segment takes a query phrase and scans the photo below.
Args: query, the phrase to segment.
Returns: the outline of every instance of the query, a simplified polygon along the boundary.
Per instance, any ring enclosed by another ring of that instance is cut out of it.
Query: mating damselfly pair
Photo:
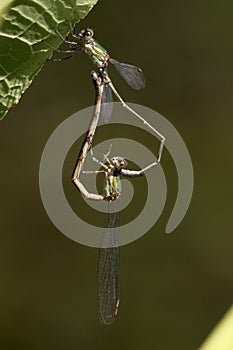
[[[64,54],[68,54],[70,56],[55,60],[59,60],[67,59],[75,54],[83,52],[89,56],[95,66],[97,71],[92,71],[91,75],[96,91],[95,105],[91,122],[84,142],[77,159],[72,178],[73,182],[85,198],[95,200],[105,200],[109,202],[109,214],[108,225],[104,234],[99,253],[98,266],[98,290],[99,312],[101,323],[108,324],[112,323],[118,312],[120,302],[119,271],[118,236],[119,217],[117,200],[121,194],[121,177],[136,177],[140,176],[160,163],[165,137],[161,134],[139,114],[127,105],[123,100],[112,83],[108,73],[108,63],[113,64],[119,73],[130,86],[135,89],[142,89],[145,85],[145,79],[142,70],[138,67],[129,64],[121,63],[116,60],[111,58],[107,52],[94,38],[94,33],[92,29],[88,28],[76,35],[74,26],[70,25],[70,33],[72,40],[66,38],[55,28],[56,32],[69,47],[67,50],[53,49],[58,52]],[[104,155],[103,162],[96,159],[93,153],[92,148],[93,140],[98,123],[101,114],[107,122],[112,114],[113,104],[112,93],[121,102],[122,106],[149,128],[160,141],[160,145],[157,158],[153,162],[143,169],[139,170],[130,170],[126,169],[127,163],[124,157],[118,156],[109,158],[110,150]],[[90,193],[83,184],[80,179],[81,173],[86,174],[93,174],[104,173],[104,189],[103,194]],[[91,150],[92,158],[101,168],[101,170],[91,171],[84,171],[83,168],[86,157]]]

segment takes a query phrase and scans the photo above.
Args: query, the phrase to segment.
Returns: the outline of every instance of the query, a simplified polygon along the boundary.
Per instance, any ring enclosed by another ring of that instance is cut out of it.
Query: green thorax
[[[117,199],[120,195],[122,190],[121,182],[121,178],[119,174],[111,174],[106,177],[106,181],[104,189],[104,197],[105,195],[106,199],[111,200]]]
[[[86,54],[90,57],[92,61],[98,68],[102,68],[106,67],[107,61],[108,63],[109,56],[107,53],[107,52],[98,42],[93,39],[86,43],[85,42],[84,48]]]
[[[110,201],[116,200],[120,195],[122,191],[121,182],[121,170],[125,168],[127,165],[125,158],[118,156],[114,157],[113,157],[104,165],[108,164],[105,168],[105,179],[104,194],[105,200]]]

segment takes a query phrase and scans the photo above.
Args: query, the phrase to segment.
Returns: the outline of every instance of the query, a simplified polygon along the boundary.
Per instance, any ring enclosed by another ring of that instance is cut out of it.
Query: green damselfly
[[[69,45],[69,49],[65,50],[56,49],[52,47],[57,52],[70,55],[64,58],[58,59],[54,59],[58,61],[72,57],[75,54],[83,52],[88,55],[98,71],[98,75],[101,76],[104,87],[102,95],[102,109],[101,113],[106,121],[108,121],[112,112],[113,106],[112,92],[121,103],[122,106],[135,116],[145,125],[151,129],[155,135],[160,141],[160,145],[157,160],[160,161],[165,140],[164,136],[150,124],[139,114],[126,104],[117,91],[108,73],[108,67],[109,63],[113,64],[119,73],[130,86],[135,89],[142,89],[145,85],[145,79],[141,68],[130,64],[122,63],[110,57],[106,50],[94,39],[94,33],[92,29],[88,28],[84,29],[77,36],[75,33],[75,28],[70,23],[70,34],[73,40],[69,40],[66,38],[55,28],[56,33],[60,36],[65,43]]]
[[[98,265],[98,304],[100,321],[107,325],[112,323],[117,315],[120,302],[120,289],[118,239],[119,214],[118,211],[118,199],[122,192],[121,185],[121,177],[136,177],[144,175],[145,172],[158,165],[161,160],[157,160],[141,170],[130,170],[126,169],[127,163],[124,157],[118,156],[109,158],[110,150],[104,156],[104,162],[99,161],[94,157],[92,149],[92,143],[98,122],[102,104],[102,97],[104,86],[104,78],[101,73],[92,72],[92,78],[96,91],[96,102],[91,123],[84,142],[79,154],[72,178],[73,182],[85,198],[95,200],[106,200],[109,204],[109,213],[108,224],[104,234],[99,252]],[[104,187],[103,194],[90,193],[83,184],[80,178],[81,173],[88,174],[95,174],[104,173]],[[95,171],[84,171],[83,167],[87,154],[91,149],[92,158],[103,169]]]
[[[117,315],[120,303],[120,282],[119,259],[118,236],[119,219],[118,200],[122,192],[121,181],[122,176],[131,178],[141,176],[145,174],[145,172],[158,165],[159,163],[155,161],[145,168],[141,170],[130,170],[126,169],[127,163],[124,157],[118,156],[108,158],[110,150],[104,156],[104,162],[97,160],[92,153],[92,159],[100,165],[102,169],[95,171],[81,171],[85,174],[104,174],[104,184],[103,195],[88,193],[86,190],[82,192],[82,187],[79,187],[80,190],[85,197],[89,199],[102,199],[109,202],[109,209],[108,224],[103,236],[99,252],[98,263],[98,275],[97,279],[98,283],[98,298],[99,318],[102,323],[107,325],[112,323]]]

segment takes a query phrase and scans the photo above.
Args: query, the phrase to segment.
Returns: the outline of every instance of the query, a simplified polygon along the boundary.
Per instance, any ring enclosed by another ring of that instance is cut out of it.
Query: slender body
[[[98,294],[99,316],[101,322],[107,325],[113,322],[118,313],[120,302],[120,283],[119,260],[118,235],[119,218],[118,207],[118,199],[120,196],[122,191],[121,184],[121,177],[136,177],[144,175],[146,171],[159,164],[157,161],[152,163],[144,169],[138,171],[125,169],[127,165],[126,161],[123,157],[119,156],[108,158],[110,151],[104,155],[104,163],[96,159],[92,153],[92,159],[102,167],[102,170],[92,171],[83,171],[84,174],[91,174],[104,173],[104,182],[103,199],[109,202],[109,209],[108,226],[104,233],[99,251],[98,266],[98,275],[97,279],[98,285]],[[101,195],[90,193],[87,194],[87,190],[81,193],[88,199],[101,199],[96,197]],[[83,187],[79,187],[80,191]]]
[[[99,250],[98,263],[97,281],[98,293],[98,304],[99,318],[102,324],[108,325],[112,323],[115,319],[118,313],[120,302],[120,272],[119,259],[118,236],[119,219],[118,206],[118,200],[109,202],[108,224],[102,238],[101,247]]]
[[[90,126],[81,150],[80,150],[73,174],[72,180],[75,185],[80,191],[85,198],[95,200],[106,200],[109,204],[109,212],[108,225],[104,234],[99,252],[98,263],[98,273],[97,277],[98,287],[98,298],[99,318],[102,323],[107,325],[112,323],[117,315],[120,303],[120,283],[119,262],[118,239],[119,214],[118,211],[118,199],[122,192],[121,181],[121,176],[132,177],[142,176],[145,172],[159,164],[157,160],[143,169],[138,171],[126,169],[127,163],[123,157],[119,156],[113,157],[109,160],[110,149],[104,156],[104,162],[97,160],[94,156],[91,146],[98,122],[101,110],[104,84],[103,76],[92,71],[92,78],[96,91],[96,101]],[[88,174],[92,174],[103,173],[104,177],[104,187],[103,194],[90,193],[83,184],[80,179],[81,173]],[[103,170],[91,171],[84,171],[83,167],[87,154],[90,149],[93,160],[101,166]]]
[[[124,63],[121,63],[111,57],[108,53],[94,38],[94,33],[92,29],[88,28],[84,29],[76,36],[74,27],[70,26],[70,34],[75,41],[71,41],[63,37],[61,33],[56,29],[57,34],[63,39],[63,41],[69,45],[69,49],[67,50],[53,49],[59,53],[70,54],[66,59],[74,55],[74,54],[83,52],[88,55],[97,69],[103,80],[104,87],[102,95],[102,113],[105,120],[108,121],[111,115],[113,106],[112,101],[112,92],[121,103],[123,107],[136,117],[145,125],[152,130],[155,136],[159,139],[160,143],[157,159],[160,162],[165,140],[165,137],[149,123],[139,114],[126,104],[119,94],[112,82],[108,73],[108,67],[109,63],[113,64],[119,73],[130,86],[135,89],[140,89],[145,87],[145,79],[142,71],[139,67]]]

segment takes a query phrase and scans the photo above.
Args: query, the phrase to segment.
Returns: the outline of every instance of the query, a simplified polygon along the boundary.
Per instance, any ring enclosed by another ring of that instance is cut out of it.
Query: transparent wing
[[[111,116],[113,109],[113,100],[112,95],[111,88],[110,88],[108,83],[106,83],[104,87],[102,98],[101,112],[101,116],[102,116],[104,121],[107,122],[108,122]]]
[[[98,267],[98,291],[99,313],[100,320],[102,323],[107,325],[112,323],[116,316],[118,311],[120,291],[119,282],[119,265],[118,242],[118,230],[119,220],[118,207],[117,200],[109,203],[109,214],[108,227],[105,232],[102,240],[101,247],[99,252]]]
[[[109,61],[113,64],[119,73],[128,84],[133,88],[137,90],[145,87],[145,78],[141,68],[129,64],[121,63],[114,59],[110,59]]]

